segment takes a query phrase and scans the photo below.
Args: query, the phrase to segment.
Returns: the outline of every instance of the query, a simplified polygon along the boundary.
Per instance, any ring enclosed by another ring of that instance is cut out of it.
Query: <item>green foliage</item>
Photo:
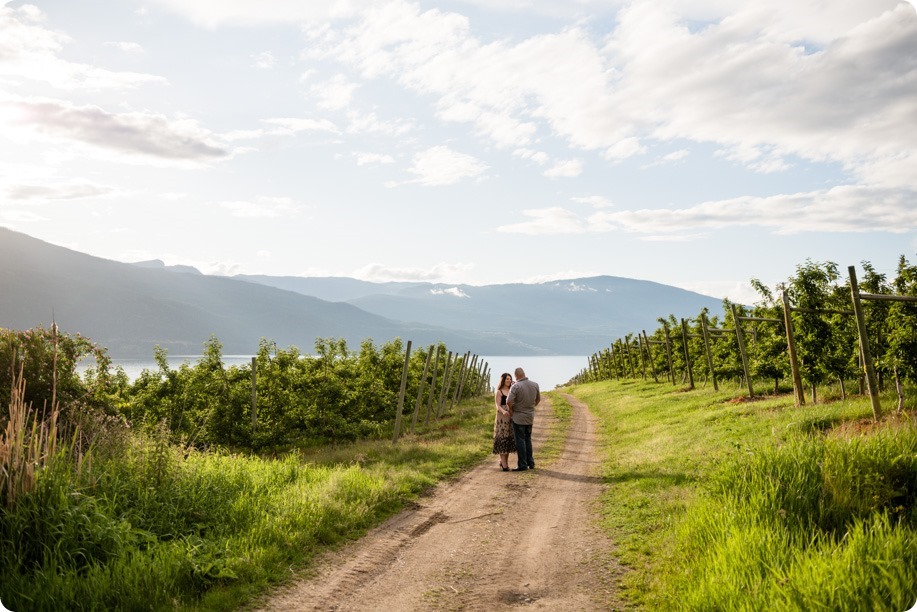
[[[111,406],[111,396],[116,395],[126,381],[123,370],[111,373],[111,360],[103,350],[81,335],[64,333],[52,325],[52,329],[37,327],[30,330],[19,331],[0,328],[0,398],[10,398],[13,380],[21,372],[28,384],[26,388],[25,403],[34,409],[43,412],[51,412],[53,399],[64,407],[64,418],[76,419],[80,410],[107,408]],[[94,360],[96,364],[90,370],[90,376],[82,378],[79,371],[81,362]]]
[[[324,547],[358,535],[387,517],[439,479],[479,460],[489,434],[490,401],[482,400],[466,408],[468,415],[462,420],[448,418],[421,432],[416,445],[367,442],[286,454],[278,460],[171,444],[167,429],[147,433],[122,427],[97,440],[78,470],[76,455],[61,453],[49,467],[38,472],[36,487],[13,506],[0,506],[0,600],[12,610],[155,610],[180,608],[223,609],[240,605],[256,590],[288,577],[290,568],[304,565]]]
[[[155,354],[159,371],[145,371],[123,392],[122,412],[130,422],[153,428],[163,422],[175,442],[254,449],[283,448],[304,441],[313,443],[349,441],[367,437],[380,437],[390,432],[398,406],[405,347],[399,338],[376,347],[370,339],[363,342],[358,353],[351,352],[343,339],[317,339],[313,356],[301,354],[295,347],[280,349],[272,342],[262,340],[255,360],[257,403],[257,425],[252,426],[252,367],[248,365],[226,368],[222,365],[221,344],[213,337],[205,346],[204,355],[196,365],[184,363],[176,370],[170,368],[164,351],[157,349]],[[411,352],[404,406],[405,411],[412,410],[428,349],[419,349]],[[462,398],[472,397],[481,383],[477,371],[472,371],[462,391]],[[451,395],[459,389],[459,376],[454,376],[448,390]],[[444,385],[441,368],[438,374],[438,390]],[[464,366],[461,358],[456,368]]]
[[[888,344],[884,361],[887,368],[897,373],[903,378],[912,382],[917,381],[917,302],[893,302],[888,310]],[[917,266],[912,265],[902,256],[899,261],[896,277],[893,284],[897,295],[917,296]]]
[[[603,520],[624,571],[616,576],[617,585],[631,609],[729,610],[907,610],[917,599],[917,428],[911,419],[891,417],[875,425],[868,418],[872,412],[867,399],[796,408],[786,396],[751,402],[737,401],[743,389],[724,385],[717,394],[706,388],[689,392],[649,382],[618,381],[574,386],[572,390],[598,418],[605,443],[601,477],[608,486],[602,501]]]

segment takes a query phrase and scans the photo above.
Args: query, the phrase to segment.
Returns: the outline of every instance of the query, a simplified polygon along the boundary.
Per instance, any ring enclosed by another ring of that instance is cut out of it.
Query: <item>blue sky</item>
[[[609,1],[469,0],[462,2],[239,0],[55,0],[0,4],[0,225],[70,248],[119,261],[158,259],[215,274],[269,274],[479,284],[539,281],[606,274],[654,281],[751,303],[751,277],[774,287],[808,259],[854,265],[866,260],[892,277],[899,255],[915,260],[917,237],[917,10],[899,0],[777,0],[767,3],[730,0]]]

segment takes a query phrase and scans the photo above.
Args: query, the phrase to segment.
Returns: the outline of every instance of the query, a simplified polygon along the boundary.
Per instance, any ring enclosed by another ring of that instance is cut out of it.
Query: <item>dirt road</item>
[[[322,559],[316,577],[286,587],[264,602],[262,610],[386,610],[497,610],[523,607],[535,610],[606,610],[620,607],[613,591],[612,576],[619,571],[610,553],[611,541],[596,528],[596,501],[603,487],[596,475],[596,422],[585,406],[571,396],[565,396],[574,408],[571,425],[561,456],[548,466],[539,464],[538,445],[554,422],[550,408],[543,403],[539,408],[533,433],[537,469],[524,472],[501,472],[496,455],[457,479],[439,486],[412,508],[402,512],[351,545]]]

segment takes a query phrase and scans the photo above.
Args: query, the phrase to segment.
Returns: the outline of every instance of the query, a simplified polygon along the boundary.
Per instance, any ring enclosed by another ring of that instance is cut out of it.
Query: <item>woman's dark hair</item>
[[[512,378],[512,375],[508,373],[503,373],[501,376],[499,386],[502,389],[505,383],[507,378]]]

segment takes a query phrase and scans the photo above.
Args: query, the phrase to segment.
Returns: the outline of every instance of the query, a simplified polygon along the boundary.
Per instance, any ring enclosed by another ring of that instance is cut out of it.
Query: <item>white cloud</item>
[[[543,173],[550,178],[573,178],[578,176],[582,173],[583,167],[582,160],[563,160],[556,162],[554,166]]]
[[[562,288],[570,292],[597,292],[596,289],[587,285],[579,284],[572,281],[565,285],[558,285]]]
[[[515,233],[535,235],[544,234],[563,234],[582,233],[584,229],[583,222],[574,213],[559,207],[551,207],[553,208],[524,210],[522,213],[524,217],[529,217],[533,220],[500,226],[496,230],[503,233]]]
[[[262,51],[251,56],[252,61],[254,66],[259,69],[271,69],[275,64],[275,59],[272,53],[267,51]]]
[[[135,42],[123,41],[111,41],[105,43],[105,45],[118,49],[126,53],[133,54],[142,54],[144,51],[143,47],[139,44]]]
[[[430,186],[441,186],[454,184],[466,179],[477,179],[482,178],[489,166],[472,156],[457,152],[446,146],[436,146],[414,155],[412,167],[408,171],[419,176],[418,180],[408,181]]]
[[[642,145],[639,139],[635,137],[626,137],[616,142],[607,148],[604,152],[603,156],[610,161],[620,161],[646,152],[646,147]]]
[[[333,133],[339,133],[337,126],[332,122],[326,119],[292,118],[274,118],[264,120],[264,122],[276,126],[293,133],[304,131],[323,131]]]
[[[189,119],[170,119],[162,115],[140,112],[114,114],[96,106],[76,106],[66,101],[43,98],[18,98],[0,99],[0,117],[8,128],[6,136],[30,141],[39,138],[49,138],[54,140],[87,145],[124,156],[140,156],[165,162],[199,162],[214,161],[228,157],[231,151],[218,144],[214,136]]]
[[[466,272],[472,267],[468,264],[442,262],[428,269],[418,268],[399,268],[377,263],[371,263],[353,272],[352,277],[374,282],[399,281],[405,281],[432,282],[441,281]]]
[[[351,111],[346,114],[349,122],[346,131],[351,134],[379,134],[389,136],[401,136],[411,131],[414,127],[412,123],[408,121],[399,119],[386,121],[378,118],[374,112],[364,113],[356,111]]]
[[[722,229],[733,226],[752,226],[768,228],[779,234],[811,232],[883,232],[900,233],[917,230],[917,208],[913,204],[916,193],[905,194],[897,191],[841,186],[827,191],[765,197],[743,197],[729,200],[706,202],[688,208],[676,209],[639,210],[595,213],[589,220],[590,226],[596,230],[619,229],[631,232],[646,233],[676,234],[702,230]]]
[[[354,153],[358,166],[388,164],[394,163],[395,159],[391,156],[386,154],[364,153]]]
[[[328,110],[339,110],[345,108],[350,105],[354,92],[360,86],[348,80],[346,76],[339,74],[324,82],[313,85],[310,89],[310,94],[317,100],[317,104],[320,108]]]
[[[519,148],[512,152],[514,156],[533,161],[540,165],[546,164],[550,159],[547,153],[526,148]]]
[[[62,90],[84,90],[129,89],[148,84],[167,84],[166,80],[159,76],[130,72],[116,72],[89,65],[61,60],[57,56],[71,39],[64,34],[47,29],[41,25],[44,16],[33,6],[27,5],[18,9],[13,9],[7,6],[0,6],[0,77],[6,77],[17,82],[26,81],[40,81]]]
[[[226,201],[220,202],[220,206],[230,211],[231,215],[235,217],[252,218],[278,218],[296,216],[302,207],[293,203],[292,198],[282,197],[271,197],[261,196],[252,201]]]
[[[459,287],[453,287],[446,289],[431,289],[430,292],[433,295],[443,295],[455,297],[460,298],[469,298],[470,296],[466,293]]]
[[[6,188],[6,195],[12,200],[62,200],[105,197],[110,195],[114,192],[114,188],[85,181],[74,181],[74,182],[55,184],[12,184]]]
[[[302,2],[298,0],[233,0],[229,2],[222,0],[150,0],[150,4],[154,4],[180,15],[198,25],[208,28],[215,28],[221,26],[249,26],[255,24],[300,24],[304,22],[315,22],[351,16],[364,7],[373,3],[369,0],[328,0],[321,2]]]
[[[746,197],[706,202],[684,208],[596,211],[583,219],[571,211],[558,207],[523,211],[523,216],[532,217],[531,221],[500,226],[497,231],[508,233],[547,234],[623,231],[645,235],[642,239],[652,241],[689,241],[701,239],[711,231],[743,226],[766,228],[777,234],[795,234],[809,232],[837,233],[842,232],[862,233],[873,232],[903,233],[917,231],[917,209],[914,205],[917,193],[849,186],[841,186],[824,191],[760,197]]]
[[[671,284],[686,290],[721,299],[726,298],[735,303],[746,305],[752,305],[760,301],[760,297],[748,281],[717,280],[701,280],[690,283],[676,281]]]
[[[612,207],[613,205],[607,198],[600,196],[592,195],[594,196],[572,197],[571,200],[576,202],[590,205],[596,208],[603,208]]]
[[[910,144],[917,141],[917,95],[917,54],[909,52],[914,33],[912,8],[888,0],[842,0],[829,6],[815,0],[758,4],[729,0],[691,4],[683,0],[664,3],[637,0],[618,11],[614,28],[600,44],[587,29],[575,26],[558,33],[537,35],[515,42],[504,40],[487,43],[472,34],[470,21],[462,15],[397,1],[375,6],[359,15],[347,29],[325,28],[309,51],[314,57],[333,58],[360,71],[367,78],[387,77],[421,95],[434,97],[439,118],[467,123],[494,145],[529,150],[538,130],[547,130],[573,148],[596,150],[612,163],[647,152],[646,141],[716,143],[724,147],[765,147],[769,155],[749,162],[750,169],[767,174],[787,170],[789,155],[813,162],[838,161],[861,181],[887,187],[917,186],[917,155]]]

